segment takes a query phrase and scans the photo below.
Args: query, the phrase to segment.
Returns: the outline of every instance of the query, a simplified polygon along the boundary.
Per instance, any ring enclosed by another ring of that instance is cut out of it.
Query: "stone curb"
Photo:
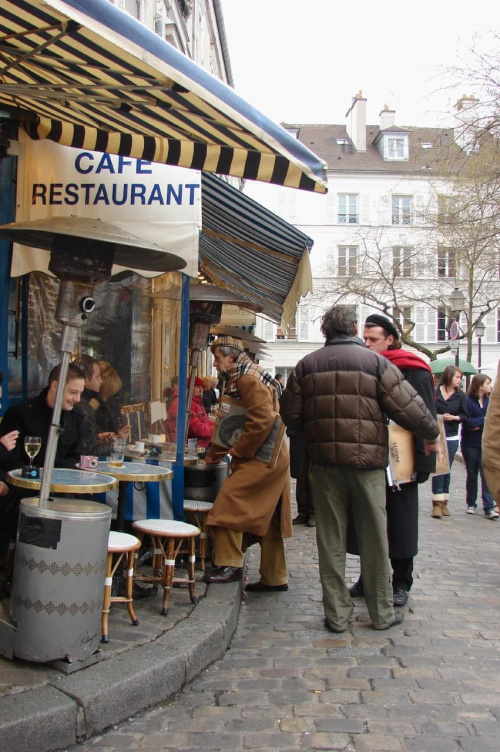
[[[88,739],[104,730],[166,699],[177,692],[226,651],[236,628],[241,601],[242,581],[223,585],[210,585],[205,596],[194,608],[189,617],[156,639],[70,675],[63,675],[50,685],[0,698],[0,735],[2,752],[54,752]]]

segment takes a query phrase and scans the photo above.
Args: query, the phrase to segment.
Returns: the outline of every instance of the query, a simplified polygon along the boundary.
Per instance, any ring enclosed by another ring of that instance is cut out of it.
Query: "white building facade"
[[[325,196],[308,195],[303,192],[261,185],[246,185],[246,192],[268,208],[296,226],[314,240],[311,258],[315,292],[299,305],[294,326],[286,333],[270,322],[258,320],[255,333],[268,341],[267,353],[260,361],[268,369],[287,377],[299,359],[323,344],[320,326],[322,313],[335,303],[356,305],[360,324],[372,312],[382,312],[383,305],[406,326],[406,321],[413,321],[412,339],[433,352],[449,345],[450,311],[445,308],[454,289],[466,284],[457,271],[454,250],[447,246],[440,232],[439,217],[450,196],[450,185],[443,176],[442,155],[459,151],[453,128],[400,128],[395,123],[395,113],[386,107],[380,113],[378,126],[366,124],[366,101],[360,93],[353,100],[345,125],[311,125],[289,126],[306,145],[314,149],[329,165],[329,193]],[[494,377],[500,353],[500,316],[497,304],[481,318],[486,330],[480,342],[482,371]],[[495,271],[482,298],[500,300],[500,284],[497,261]],[[478,365],[478,340],[473,334],[472,364]],[[485,310],[479,298],[474,308],[473,321]],[[466,342],[460,343],[460,358],[466,358]],[[466,330],[466,317],[463,313],[460,319],[461,332]],[[443,357],[454,357],[451,351]]]

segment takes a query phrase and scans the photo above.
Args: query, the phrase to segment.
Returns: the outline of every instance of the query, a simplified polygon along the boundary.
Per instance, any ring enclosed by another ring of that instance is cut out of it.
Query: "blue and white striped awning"
[[[200,236],[200,268],[204,276],[215,285],[237,293],[244,299],[255,305],[268,317],[285,325],[294,317],[298,300],[312,290],[312,278],[309,260],[309,253],[314,241],[298,229],[216,176],[205,173],[202,177],[202,230]]]
[[[0,0],[0,103],[26,122],[25,126],[32,138],[48,138],[65,145],[118,154],[324,193],[326,189],[326,165],[284,129],[253,108],[225,84],[211,75],[147,28],[106,0]]]

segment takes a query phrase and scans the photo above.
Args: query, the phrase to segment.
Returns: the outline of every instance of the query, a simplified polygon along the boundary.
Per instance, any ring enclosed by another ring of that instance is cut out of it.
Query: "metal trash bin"
[[[227,478],[229,466],[225,461],[214,465],[202,462],[195,465],[184,465],[184,498],[194,500],[212,502],[214,501],[225,479]]]
[[[17,628],[13,654],[22,659],[39,662],[66,659],[71,662],[88,659],[98,648],[101,632],[101,617],[111,509],[103,504],[80,499],[59,498],[49,502],[47,509],[39,509],[39,498],[28,498],[21,501],[18,534],[15,555],[11,602],[11,616]]]

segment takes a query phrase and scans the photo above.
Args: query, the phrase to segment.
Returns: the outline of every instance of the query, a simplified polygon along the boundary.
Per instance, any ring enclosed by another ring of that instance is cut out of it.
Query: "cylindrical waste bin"
[[[43,662],[59,659],[66,659],[71,662],[88,658],[97,650],[101,632],[100,628],[111,509],[103,504],[77,499],[59,498],[49,502],[46,509],[38,508],[39,498],[29,498],[21,501],[18,537],[16,546],[11,599],[11,616],[17,627],[14,652],[17,657],[32,661]]]
[[[184,470],[184,498],[194,500],[212,502],[214,501],[222,485],[228,474],[228,465],[225,461],[217,464],[207,464],[203,462],[195,465],[185,465]]]

